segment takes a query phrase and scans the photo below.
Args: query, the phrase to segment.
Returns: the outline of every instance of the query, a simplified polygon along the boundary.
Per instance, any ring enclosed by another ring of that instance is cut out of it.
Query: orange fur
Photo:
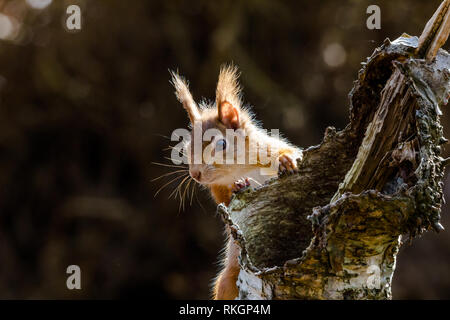
[[[215,283],[213,292],[214,300],[234,300],[238,295],[238,289],[236,284],[240,270],[238,259],[240,252],[238,245],[233,240],[230,234],[227,246],[225,262],[225,267],[220,273]],[[226,233],[229,233],[228,229]]]
[[[240,268],[238,262],[238,257],[240,253],[239,247],[234,242],[227,226],[228,243],[226,251],[226,255],[224,263],[225,267],[219,274],[215,282],[213,293],[214,300],[234,300],[238,295],[238,290],[236,284]],[[231,187],[216,185],[212,185],[210,188],[211,193],[216,203],[223,203],[228,206],[232,195]]]
[[[210,187],[210,191],[217,205],[218,204],[223,203],[224,203],[227,207],[231,199],[232,193],[231,189],[232,191],[231,185],[230,187],[219,185],[211,185]]]

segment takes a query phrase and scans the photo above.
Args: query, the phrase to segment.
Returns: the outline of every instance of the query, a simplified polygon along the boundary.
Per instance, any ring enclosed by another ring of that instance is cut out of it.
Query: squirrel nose
[[[197,170],[193,171],[190,172],[192,178],[193,178],[198,181],[200,181],[201,176],[201,172]]]

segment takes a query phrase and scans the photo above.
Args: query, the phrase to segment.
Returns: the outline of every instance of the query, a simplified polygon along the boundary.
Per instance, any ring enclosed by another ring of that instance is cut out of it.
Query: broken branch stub
[[[347,298],[366,299],[385,299],[391,297],[391,282],[401,234],[417,235],[429,229],[441,230],[439,222],[442,199],[442,184],[444,161],[440,156],[441,146],[445,141],[439,121],[440,107],[446,105],[450,90],[450,55],[441,49],[431,61],[417,59],[415,55],[419,44],[418,38],[404,35],[393,42],[386,40],[365,63],[350,94],[350,123],[343,131],[327,128],[322,144],[304,150],[303,159],[299,164],[299,174],[273,180],[258,189],[244,191],[234,196],[228,208],[220,205],[219,210],[241,249],[240,263],[241,267],[238,283],[240,299],[343,299]]]
[[[439,49],[444,45],[448,38],[450,33],[450,0],[444,0],[436,11],[432,18],[428,21],[422,34],[419,39],[419,44],[416,50],[416,56],[421,58],[425,58],[427,61],[431,61],[436,55]]]

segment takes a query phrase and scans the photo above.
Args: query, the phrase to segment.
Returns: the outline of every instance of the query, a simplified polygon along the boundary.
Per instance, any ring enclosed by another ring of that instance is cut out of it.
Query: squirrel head
[[[202,103],[198,106],[190,93],[187,81],[176,73],[171,73],[176,96],[187,112],[191,123],[191,139],[185,144],[185,153],[188,160],[190,176],[203,185],[230,185],[250,171],[255,169],[255,166],[239,160],[248,158],[249,143],[251,135],[256,129],[251,116],[247,109],[242,106],[241,89],[238,80],[239,75],[237,67],[231,65],[221,67],[216,90],[215,104]],[[210,162],[204,160],[205,154],[211,154],[211,156],[223,156],[222,164],[216,161]],[[201,148],[200,161],[194,161],[194,151]],[[233,142],[226,138],[230,131],[234,133]],[[225,161],[227,155],[233,154],[233,161]],[[239,136],[244,145],[235,142]],[[200,131],[199,135],[194,134],[196,130]],[[207,133],[215,132],[217,134],[209,134],[206,139]],[[201,141],[194,142],[199,136]]]

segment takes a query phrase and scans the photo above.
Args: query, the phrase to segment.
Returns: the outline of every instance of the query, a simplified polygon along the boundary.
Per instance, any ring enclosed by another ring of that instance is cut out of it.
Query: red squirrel
[[[260,128],[247,107],[243,106],[240,86],[238,82],[239,75],[236,66],[230,65],[221,67],[216,90],[216,98],[214,104],[203,103],[198,106],[190,93],[187,81],[177,74],[171,73],[176,96],[187,112],[192,126],[197,122],[203,133],[208,129],[218,129],[224,136],[200,143],[203,151],[209,144],[211,150],[216,151],[230,152],[232,143],[224,138],[227,129],[236,130],[240,129],[245,137],[245,147],[244,152],[247,157],[244,163],[193,163],[192,142],[195,134],[191,134],[191,138],[186,147],[190,176],[198,183],[208,188],[216,204],[224,203],[228,207],[233,193],[253,184],[260,185],[281,173],[297,173],[296,159],[301,158],[301,150],[283,139],[270,136]],[[240,249],[230,234],[226,229],[228,238],[222,270],[217,277],[214,285],[213,296],[215,300],[228,300],[235,299],[238,295],[237,281],[240,269],[238,260]],[[258,153],[253,163],[248,162],[251,143],[250,141],[255,141],[267,147],[267,154],[272,164],[276,162],[277,170],[261,172],[261,168],[269,167],[267,161],[263,163]],[[235,157],[239,152],[235,152]]]

